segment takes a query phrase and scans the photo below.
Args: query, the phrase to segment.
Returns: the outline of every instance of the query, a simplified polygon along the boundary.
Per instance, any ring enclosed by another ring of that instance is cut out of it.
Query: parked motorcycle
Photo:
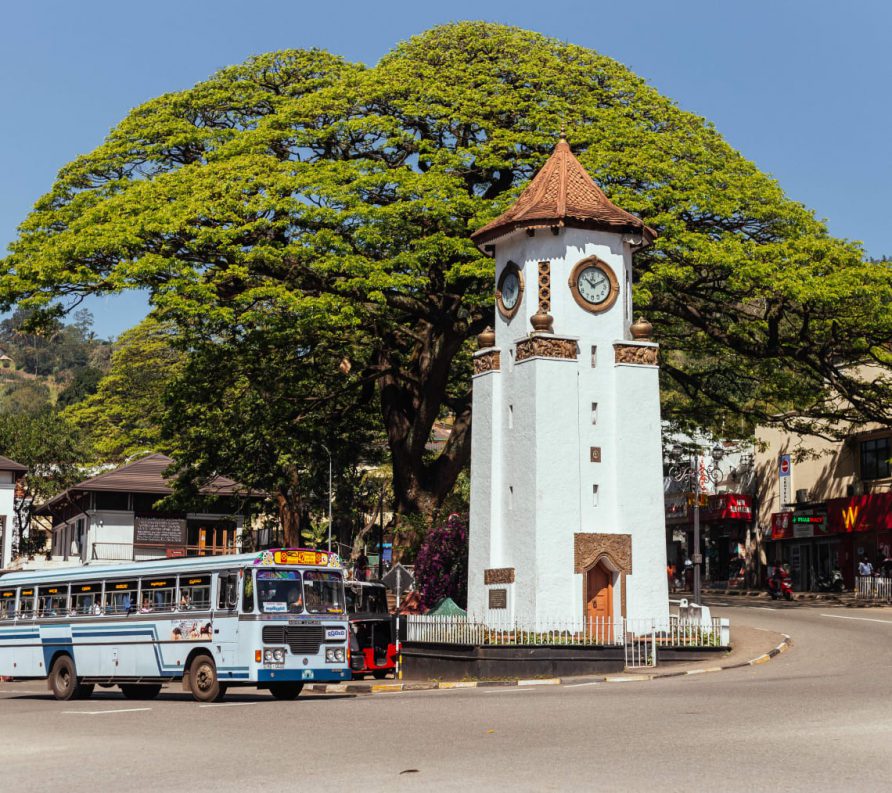
[[[793,594],[792,585],[788,576],[782,576],[774,575],[768,579],[768,591],[774,601],[782,597],[788,601],[792,600]]]
[[[831,571],[829,576],[823,575],[819,575],[816,582],[817,590],[821,592],[831,592],[842,593],[845,589],[844,579],[841,572],[838,568]]]

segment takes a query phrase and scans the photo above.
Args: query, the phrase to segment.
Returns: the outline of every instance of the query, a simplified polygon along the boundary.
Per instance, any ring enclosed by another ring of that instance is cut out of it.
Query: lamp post
[[[699,461],[699,450],[695,449],[690,451],[690,461],[687,465],[678,464],[671,466],[669,473],[672,478],[692,489],[693,493],[693,548],[692,561],[694,566],[693,589],[693,600],[696,605],[701,605],[701,573],[702,557],[700,539],[700,515],[701,475]],[[722,480],[722,473],[718,465],[724,454],[722,447],[717,442],[711,450],[712,464],[707,467],[704,472],[712,482],[717,483]],[[677,459],[681,458],[684,451],[681,446],[677,445],[673,447],[673,456]]]
[[[329,553],[331,552],[332,542],[332,456],[330,450],[325,445],[321,445],[328,455],[329,459],[329,480],[328,513],[328,536],[327,549]]]

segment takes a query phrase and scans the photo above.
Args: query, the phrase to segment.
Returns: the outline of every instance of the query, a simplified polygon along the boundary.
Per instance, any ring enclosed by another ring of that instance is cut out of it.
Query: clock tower
[[[657,237],[640,219],[612,204],[580,164],[562,135],[552,155],[511,208],[472,235],[473,241],[496,262],[496,327],[481,334],[474,367],[468,610],[471,616],[493,624],[513,620],[540,626],[586,619],[652,618],[668,623],[668,606],[657,344],[650,340],[651,325],[643,320],[633,322],[631,291],[633,253]]]

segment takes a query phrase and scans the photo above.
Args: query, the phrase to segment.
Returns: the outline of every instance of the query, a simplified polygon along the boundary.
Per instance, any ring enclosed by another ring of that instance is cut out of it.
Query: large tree
[[[866,417],[889,422],[890,384],[884,376],[867,386],[849,365],[855,359],[888,363],[885,350],[892,333],[890,268],[863,262],[858,246],[832,238],[809,210],[785,198],[777,184],[728,146],[709,123],[675,106],[623,66],[595,52],[518,29],[481,22],[441,26],[399,45],[373,69],[318,51],[286,51],[255,57],[183,92],[161,96],[133,110],[96,150],[71,162],[25,222],[0,279],[0,304],[63,311],[84,295],[147,288],[160,315],[176,324],[197,349],[244,325],[263,333],[265,315],[321,318],[312,331],[327,337],[312,365],[326,371],[348,358],[366,384],[373,381],[392,459],[395,497],[400,511],[433,512],[468,459],[470,433],[469,340],[492,320],[493,265],[470,242],[467,234],[503,210],[550,154],[562,123],[580,159],[617,205],[641,215],[661,237],[636,259],[636,306],[649,314],[664,345],[665,414],[715,426],[725,421],[787,420],[793,409],[813,418]],[[454,417],[453,432],[439,455],[426,450],[433,423],[446,410]]]

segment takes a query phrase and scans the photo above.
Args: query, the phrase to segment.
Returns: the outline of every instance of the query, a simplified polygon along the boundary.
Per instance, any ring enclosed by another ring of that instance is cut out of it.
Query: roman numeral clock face
[[[571,273],[569,280],[571,292],[577,304],[587,311],[594,313],[598,313],[608,310],[615,302],[619,291],[617,278],[610,267],[605,263],[594,257],[589,257],[576,264]]]

